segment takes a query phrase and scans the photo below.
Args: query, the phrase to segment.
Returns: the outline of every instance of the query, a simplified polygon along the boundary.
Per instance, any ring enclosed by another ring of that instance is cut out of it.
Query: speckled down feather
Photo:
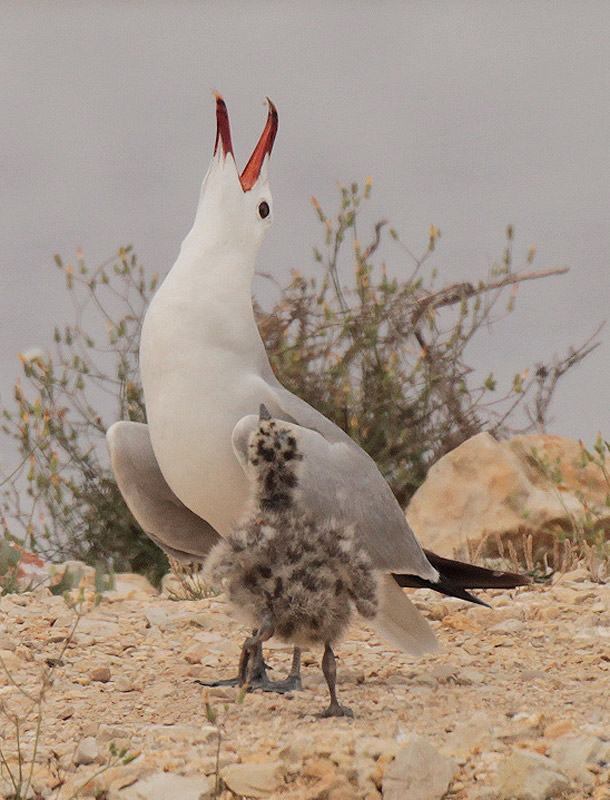
[[[351,529],[340,526],[332,519],[318,525],[298,505],[298,471],[301,458],[297,437],[277,420],[263,420],[250,438],[246,469],[252,488],[251,507],[243,522],[227,539],[214,547],[206,561],[205,576],[209,583],[224,591],[238,612],[254,627],[261,627],[265,618],[272,623],[279,638],[301,645],[334,642],[341,637],[349,623],[353,606],[363,617],[372,618],[377,612],[377,586],[369,558],[355,542]]]

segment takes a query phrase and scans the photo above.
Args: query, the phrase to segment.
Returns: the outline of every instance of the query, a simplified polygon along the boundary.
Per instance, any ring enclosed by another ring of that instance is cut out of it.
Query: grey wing
[[[299,484],[301,501],[308,512],[323,519],[331,517],[354,526],[356,538],[368,554],[375,569],[390,572],[413,574],[434,581],[438,581],[438,572],[428,561],[391,490],[372,459],[345,433],[306,403],[279,386],[274,386],[265,400],[271,415],[294,425],[304,457]],[[243,433],[236,437],[236,432],[241,431],[247,418],[250,431],[258,422],[258,417],[250,416],[239,422],[234,433],[234,445],[246,441]]]
[[[216,531],[206,522],[187,508],[172,491],[163,477],[152,448],[147,425],[140,423],[121,421],[111,426],[106,435],[111,464],[117,483],[128,507],[148,536],[167,553],[180,561],[201,561],[205,559],[209,551],[221,539]]]

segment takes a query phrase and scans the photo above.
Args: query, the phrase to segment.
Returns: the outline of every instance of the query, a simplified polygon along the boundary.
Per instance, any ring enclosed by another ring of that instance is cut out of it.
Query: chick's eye
[[[269,205],[266,201],[262,201],[258,206],[258,211],[260,218],[265,219],[269,215],[270,211]]]

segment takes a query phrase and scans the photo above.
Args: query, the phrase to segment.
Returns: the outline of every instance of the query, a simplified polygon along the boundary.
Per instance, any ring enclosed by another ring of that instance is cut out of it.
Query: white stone
[[[375,737],[361,737],[356,740],[354,748],[356,755],[360,755],[377,760],[381,754],[395,756],[400,750],[403,745],[394,739]]]
[[[113,685],[113,687],[116,691],[124,693],[134,691],[136,687],[133,683],[128,677],[121,675],[116,680]]]
[[[125,789],[110,792],[108,800],[207,800],[213,798],[214,784],[214,779],[203,775],[199,776],[185,776],[161,772],[149,776],[138,781]]]
[[[80,740],[74,756],[74,763],[77,765],[87,765],[95,762],[99,755],[99,749],[98,744],[95,738],[89,736]]]
[[[124,728],[114,724],[101,723],[98,728],[96,738],[99,743],[103,744],[124,739],[129,738],[129,732]]]
[[[507,619],[492,626],[489,630],[490,632],[509,633],[517,633],[522,631],[525,626],[523,622],[516,619]]]
[[[468,719],[458,724],[448,736],[444,746],[448,753],[457,757],[466,756],[476,747],[489,739],[493,723],[486,712],[478,711],[470,715]]]
[[[96,640],[102,640],[116,636],[121,633],[121,628],[119,624],[115,622],[91,617],[84,617],[79,622],[78,629],[78,633],[91,636]]]
[[[283,784],[284,767],[280,761],[265,763],[248,763],[232,764],[224,768],[221,773],[222,778],[231,791],[240,796],[259,798],[267,798],[270,793],[279,789]]]
[[[119,573],[114,576],[114,587],[111,593],[116,597],[129,598],[132,596],[145,595],[151,596],[157,594],[157,590],[152,585],[145,576],[132,573]]]
[[[164,625],[168,620],[167,612],[161,607],[155,606],[151,606],[145,609],[145,616],[148,622],[151,627],[160,626]]]
[[[314,741],[312,737],[306,735],[298,734],[290,739],[286,746],[281,750],[280,755],[283,760],[288,764],[301,763],[304,757],[312,755],[314,751]]]
[[[382,785],[384,800],[440,800],[445,794],[459,767],[422,738],[415,738],[399,751],[385,773]]]
[[[473,667],[464,667],[458,675],[457,681],[458,685],[480,685],[486,682],[486,676],[480,671]]]

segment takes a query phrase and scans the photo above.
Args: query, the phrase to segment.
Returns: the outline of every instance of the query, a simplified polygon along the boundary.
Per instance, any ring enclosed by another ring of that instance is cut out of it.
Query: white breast
[[[207,300],[205,286],[191,287],[199,295],[185,299],[183,285],[176,293],[174,281],[170,280],[159,289],[148,311],[141,336],[140,362],[151,440],[156,457],[166,480],[179,499],[223,535],[230,531],[243,513],[248,496],[247,482],[232,449],[231,434],[236,423],[244,415],[257,412],[260,403],[268,401],[270,390],[264,378],[266,355],[253,319],[251,307],[232,309],[217,300]]]

